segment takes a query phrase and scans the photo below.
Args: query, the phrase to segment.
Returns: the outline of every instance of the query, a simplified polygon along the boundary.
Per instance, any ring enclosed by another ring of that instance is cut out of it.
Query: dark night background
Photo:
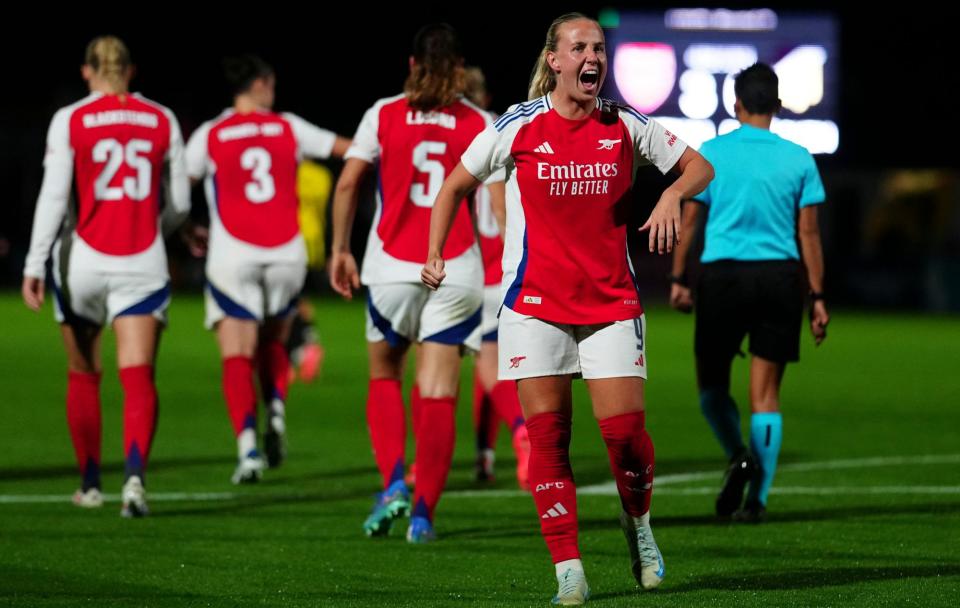
[[[462,35],[467,61],[485,70],[497,112],[525,98],[527,80],[551,19],[572,9],[595,16],[600,8],[662,10],[666,6],[598,4],[489,5],[482,11],[453,10],[451,6],[401,5],[385,10],[366,3],[335,10],[318,4],[218,5],[197,3],[193,5],[89,5],[84,9],[39,8],[13,18],[7,6],[0,41],[5,70],[5,94],[0,97],[0,175],[5,191],[0,208],[0,236],[9,240],[11,252],[0,260],[0,284],[17,285],[42,171],[41,163],[46,129],[54,111],[87,93],[79,72],[86,43],[95,36],[109,32],[122,38],[130,48],[138,70],[131,88],[173,109],[186,135],[230,103],[221,75],[221,57],[238,52],[257,52],[275,66],[278,78],[276,110],[291,111],[319,125],[349,136],[373,100],[400,92],[406,73],[411,37],[422,23],[448,20]],[[830,11],[840,20],[840,149],[836,155],[817,157],[833,206],[824,218],[829,285],[852,303],[870,301],[868,295],[847,292],[844,276],[885,262],[883,252],[863,260],[864,187],[889,171],[904,168],[942,168],[955,177],[959,159],[953,147],[960,130],[954,112],[960,77],[955,66],[957,29],[945,10],[913,5],[893,11],[868,4],[762,4],[779,12]],[[952,222],[936,252],[894,239],[892,246],[922,263],[933,255],[947,258],[960,271],[956,230],[956,196],[950,202]],[[637,188],[638,216],[662,184],[657,175],[644,175]],[[922,308],[926,303],[895,294],[877,303]],[[754,8],[758,6],[727,3],[724,8]],[[921,226],[942,220],[921,218]],[[917,271],[906,267],[905,276]]]

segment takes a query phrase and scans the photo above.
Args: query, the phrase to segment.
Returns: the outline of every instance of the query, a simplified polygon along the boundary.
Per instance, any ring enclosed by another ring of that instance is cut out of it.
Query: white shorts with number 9
[[[644,314],[638,318],[601,324],[583,325],[559,324],[520,314],[504,306],[500,313],[498,374],[500,380],[514,380],[534,377],[572,374],[587,379],[623,377],[647,377],[645,350],[646,327]]]

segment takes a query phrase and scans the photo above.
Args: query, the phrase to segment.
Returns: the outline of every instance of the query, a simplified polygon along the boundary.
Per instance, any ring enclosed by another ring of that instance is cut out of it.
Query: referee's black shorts
[[[700,360],[727,360],[739,352],[745,335],[749,335],[749,353],[768,360],[784,363],[798,360],[804,301],[804,281],[801,262],[791,260],[746,262],[723,260],[703,265],[696,293],[695,312],[695,353]]]

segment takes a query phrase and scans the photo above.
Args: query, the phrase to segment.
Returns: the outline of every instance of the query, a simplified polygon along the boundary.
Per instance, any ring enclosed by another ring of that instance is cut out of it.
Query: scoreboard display
[[[838,109],[838,26],[836,18],[828,14],[781,14],[769,9],[739,10],[713,9],[674,9],[660,12],[627,12],[605,11],[599,16],[607,38],[608,73],[603,95],[620,100],[653,117],[695,147],[716,136],[736,129],[739,125],[734,116],[734,78],[739,71],[759,61],[774,67],[779,79],[779,94],[783,107],[771,126],[772,131],[807,148],[813,154],[832,154],[840,145],[840,132],[836,120]]]

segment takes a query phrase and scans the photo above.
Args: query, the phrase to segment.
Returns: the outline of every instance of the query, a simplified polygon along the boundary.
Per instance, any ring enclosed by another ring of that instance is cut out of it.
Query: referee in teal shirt
[[[829,317],[823,297],[823,259],[816,211],[826,197],[814,159],[807,150],[770,132],[773,117],[780,109],[777,75],[770,67],[759,62],[739,73],[735,81],[735,113],[742,127],[705,143],[700,151],[715,167],[715,178],[703,192],[684,206],[682,232],[685,236],[675,250],[671,280],[671,306],[687,313],[695,307],[685,276],[686,257],[701,215],[706,214],[702,273],[696,289],[695,349],[700,406],[730,463],[716,505],[717,515],[755,523],[765,519],[767,498],[775,472],[782,436],[779,393],[786,362],[797,361],[806,289],[810,293],[810,327],[817,345],[825,339]],[[742,439],[739,412],[729,390],[731,364],[745,336],[749,336],[751,417],[749,450]],[[749,482],[746,500],[742,497]]]

